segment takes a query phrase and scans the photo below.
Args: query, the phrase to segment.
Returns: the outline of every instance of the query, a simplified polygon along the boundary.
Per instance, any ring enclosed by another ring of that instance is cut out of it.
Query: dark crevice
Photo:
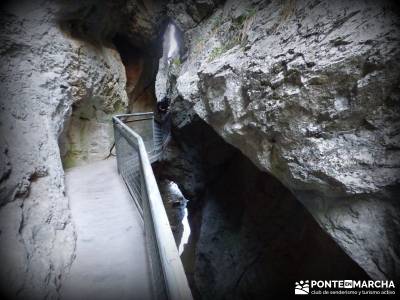
[[[322,229],[291,192],[272,176],[259,170],[253,163],[238,150],[224,141],[212,128],[196,116],[188,125],[182,128],[173,128],[174,140],[167,150],[166,160],[157,164],[156,169],[159,178],[167,178],[178,183],[185,195],[191,199],[189,203],[189,220],[192,232],[189,242],[182,256],[182,260],[194,295],[199,299],[260,299],[277,293],[291,295],[295,280],[312,278],[325,279],[367,279],[367,275]]]
[[[113,42],[119,53],[122,61],[125,67],[126,76],[127,80],[126,89],[129,101],[128,108],[128,112],[138,112],[153,111],[156,102],[155,89],[155,80],[158,69],[158,64],[159,54],[148,49],[141,49],[131,43],[128,38],[121,35],[117,35],[113,38]]]

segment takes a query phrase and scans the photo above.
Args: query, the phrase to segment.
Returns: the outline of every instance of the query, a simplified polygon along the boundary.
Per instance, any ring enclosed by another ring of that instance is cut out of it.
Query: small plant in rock
[[[176,57],[171,60],[171,64],[175,67],[179,67],[181,64],[180,58],[178,57]]]
[[[247,33],[254,21],[257,12],[256,8],[249,8],[246,12],[239,16],[230,20],[229,27],[228,31],[222,30],[224,38],[223,39],[224,41],[221,46],[213,48],[208,57],[208,61],[211,61],[219,57],[224,53],[236,46],[240,44],[243,48],[247,42]],[[219,31],[219,27],[222,23],[222,16],[218,16],[215,23],[213,33]],[[222,37],[220,34],[220,38]]]
[[[255,15],[257,11],[255,8],[252,8],[248,10],[243,14],[236,18],[232,20],[233,25],[237,27],[239,29],[243,29],[243,26],[244,28],[246,22],[250,20]]]
[[[243,47],[247,42],[247,34],[251,27],[256,17],[255,17],[257,10],[254,8],[250,8],[252,9],[247,10],[247,12],[235,19],[231,21],[234,28],[234,30],[239,32],[239,42]]]
[[[219,47],[214,48],[211,52],[209,56],[208,60],[211,61],[222,55],[225,51],[224,47],[223,46],[219,46]]]
[[[209,56],[208,61],[211,61],[219,57],[224,53],[228,51],[234,47],[240,44],[240,37],[237,35],[233,37],[227,42],[218,47],[214,48],[211,52]]]

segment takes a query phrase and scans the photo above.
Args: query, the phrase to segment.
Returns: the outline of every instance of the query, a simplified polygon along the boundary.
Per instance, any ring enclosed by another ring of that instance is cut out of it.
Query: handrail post
[[[154,155],[156,150],[155,135],[155,119],[153,114],[152,121],[152,136],[153,134],[152,139],[153,144],[152,151],[152,155]]]
[[[116,142],[116,137],[118,133],[117,130],[117,124],[114,118],[112,118],[113,127],[114,131],[114,145],[116,153],[117,166],[117,170],[119,174],[121,173],[120,170],[120,160],[118,154],[118,146]]]

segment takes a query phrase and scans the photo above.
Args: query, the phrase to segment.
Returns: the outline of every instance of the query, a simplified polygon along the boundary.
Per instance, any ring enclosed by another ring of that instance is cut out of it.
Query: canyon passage
[[[396,1],[252,0],[148,0],[91,0],[71,1],[24,0],[0,5],[0,299],[263,299],[274,296],[292,296],[298,289],[305,293],[317,293],[308,280],[393,281],[396,290],[400,276],[400,72],[400,10]],[[375,287],[370,293],[385,291]]]

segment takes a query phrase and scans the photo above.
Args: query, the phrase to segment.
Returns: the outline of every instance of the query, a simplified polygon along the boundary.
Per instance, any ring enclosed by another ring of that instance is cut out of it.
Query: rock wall
[[[56,1],[38,1],[14,1],[1,7],[0,44],[1,63],[0,68],[0,121],[1,168],[0,183],[0,276],[1,288],[0,295],[8,298],[35,299],[56,299],[64,276],[74,259],[75,233],[70,217],[68,199],[65,194],[63,169],[59,147],[59,139],[63,140],[62,131],[67,133],[70,147],[75,146],[66,153],[74,154],[74,150],[89,149],[82,146],[89,145],[93,149],[101,147],[92,144],[104,142],[110,138],[108,130],[109,115],[124,108],[127,104],[124,69],[117,51],[111,44],[94,43],[73,37],[70,30],[59,24],[60,7]],[[71,113],[74,125],[69,123]]]
[[[75,101],[72,110],[72,115],[60,140],[63,163],[67,168],[107,157],[113,144],[113,132],[111,124],[112,115],[125,112],[152,111],[155,104],[154,83],[158,65],[159,52],[158,41],[162,31],[164,6],[163,2],[153,1],[138,2],[134,0],[101,1],[85,0],[71,3],[60,1],[60,9],[57,15],[61,28],[69,33],[75,39],[86,42],[80,49],[83,56],[88,56],[89,60],[83,63],[79,70],[88,74],[88,80],[93,81],[92,85],[95,90],[87,89],[80,94],[81,100]],[[105,59],[101,57],[103,52],[110,48],[117,53],[118,64],[110,63],[109,53],[105,53]],[[97,59],[105,62],[96,67]],[[103,88],[105,91],[96,91]]]
[[[400,82],[399,11],[395,3],[390,1],[231,1],[221,4],[209,2],[205,13],[200,19],[184,4],[169,5],[169,13],[185,34],[183,47],[186,51],[179,69],[171,77],[174,123],[178,131],[190,125],[194,114],[205,120],[223,139],[237,148],[261,170],[272,175],[285,185],[308,210],[327,233],[336,241],[338,245],[374,279],[400,278],[399,199],[400,159],[399,110]],[[190,176],[182,180],[195,184]]]
[[[75,51],[79,53],[74,62],[74,67],[67,71],[71,72],[69,85],[75,88],[75,94],[71,94],[70,100],[72,104],[71,116],[64,127],[64,131],[60,138],[60,147],[64,168],[72,167],[80,164],[103,159],[108,155],[113,142],[112,116],[116,114],[125,112],[128,102],[125,88],[126,84],[125,71],[118,52],[113,46],[92,46],[86,43],[74,41],[74,45]]]

